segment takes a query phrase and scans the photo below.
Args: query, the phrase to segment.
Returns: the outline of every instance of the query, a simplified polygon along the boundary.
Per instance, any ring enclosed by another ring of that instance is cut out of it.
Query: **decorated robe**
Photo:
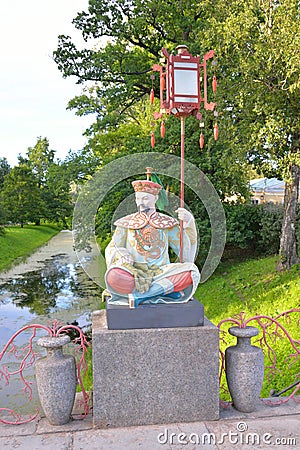
[[[149,303],[176,303],[187,302],[193,295],[200,280],[200,276],[197,266],[193,263],[197,240],[197,236],[194,222],[183,231],[183,263],[170,263],[169,254],[169,246],[178,256],[180,251],[180,230],[178,220],[156,211],[149,216],[145,213],[136,213],[123,217],[115,222],[116,228],[112,240],[106,249],[105,255],[107,264],[106,281],[107,288],[111,295],[109,302],[114,304],[136,306]],[[145,273],[146,278],[151,277],[147,284],[147,290],[134,288],[132,293],[119,295],[107,281],[109,271],[115,268],[120,268],[135,276],[136,280],[141,279],[141,274]],[[180,292],[174,292],[173,276],[188,272],[191,276],[191,284]],[[122,262],[122,255],[130,254],[134,262],[133,266]],[[134,266],[146,268],[145,272],[138,271]]]

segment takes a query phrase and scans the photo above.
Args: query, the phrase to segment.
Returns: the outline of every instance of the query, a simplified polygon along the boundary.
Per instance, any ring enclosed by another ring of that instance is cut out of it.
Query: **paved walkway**
[[[75,420],[63,426],[50,426],[45,417],[25,425],[13,426],[0,424],[0,449],[40,450],[152,450],[207,449],[211,450],[216,449],[226,450],[233,449],[300,449],[300,397],[297,402],[291,400],[286,404],[273,407],[267,406],[262,400],[258,410],[254,413],[243,414],[238,412],[231,407],[221,411],[219,421],[208,421],[202,422],[144,426],[126,428],[104,429],[93,429],[91,415],[82,420]]]

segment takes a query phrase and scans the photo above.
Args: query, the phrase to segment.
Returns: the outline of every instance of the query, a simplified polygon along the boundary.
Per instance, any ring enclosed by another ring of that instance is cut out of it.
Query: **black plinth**
[[[108,329],[115,330],[137,329],[148,328],[166,328],[189,327],[203,326],[204,322],[204,306],[197,300],[193,298],[186,303],[170,304],[145,305],[141,305],[136,308],[130,308],[126,306],[113,305],[108,303],[106,303]]]

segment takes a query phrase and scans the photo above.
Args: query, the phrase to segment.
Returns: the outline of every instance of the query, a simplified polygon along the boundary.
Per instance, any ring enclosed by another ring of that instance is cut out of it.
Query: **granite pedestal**
[[[93,381],[94,385],[93,402],[93,415],[94,427],[99,428],[132,426],[208,420],[219,420],[219,386],[218,377],[219,355],[219,330],[205,318],[203,326],[194,327],[145,329],[108,330],[106,310],[93,312],[92,332],[93,336]]]

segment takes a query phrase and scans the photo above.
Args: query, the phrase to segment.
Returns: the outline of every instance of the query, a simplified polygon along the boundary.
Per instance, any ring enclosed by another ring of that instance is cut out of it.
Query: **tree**
[[[5,224],[5,216],[4,211],[2,206],[1,208],[2,198],[2,191],[4,183],[5,176],[9,173],[10,169],[10,167],[6,158],[0,158],[0,235],[4,233],[4,228],[5,227],[1,226]]]
[[[47,172],[53,163],[55,151],[49,148],[49,142],[47,138],[38,137],[36,143],[34,147],[29,147],[27,151],[26,158],[19,156],[19,163],[22,165],[27,165],[32,172],[36,180],[38,189],[40,189],[40,193],[42,201],[42,204],[46,205],[48,199],[46,193],[46,182]],[[40,216],[36,218],[35,222],[38,226],[42,217],[46,217],[46,211],[41,208],[40,211]]]
[[[109,37],[108,43],[103,47],[96,43],[93,49],[78,50],[69,36],[60,35],[58,48],[54,53],[54,59],[64,77],[75,76],[78,83],[95,82],[84,94],[70,102],[69,106],[76,109],[79,115],[96,113],[98,117],[98,127],[104,129],[109,124],[118,123],[124,119],[123,115],[132,105],[140,100],[149,93],[151,86],[149,75],[152,69],[153,64],[158,62],[161,52],[161,47],[166,46],[171,52],[180,43],[190,44],[190,51],[202,52],[201,41],[195,42],[195,33],[202,28],[203,20],[203,15],[206,10],[206,5],[200,5],[197,0],[181,0],[180,2],[145,0],[90,0],[88,12],[80,12],[73,21],[75,27],[81,31],[84,39],[97,40]]]
[[[4,182],[4,177],[8,174],[10,170],[10,166],[6,158],[0,158],[0,190],[2,189]]]
[[[53,162],[54,160],[55,151],[49,148],[49,142],[47,138],[38,137],[36,143],[34,147],[29,147],[27,151],[28,165],[32,169],[34,174],[36,174],[38,182],[38,186],[41,187],[45,183],[46,175],[47,171]]]
[[[41,211],[44,205],[41,196],[41,192],[37,185],[36,179],[34,175],[27,165],[23,164],[10,169],[10,173],[6,175],[2,192],[2,204],[4,213],[6,220],[21,224],[21,228],[28,221],[35,221],[40,217]]]
[[[280,256],[278,268],[289,268],[300,261],[297,250],[295,233],[297,201],[299,192],[300,164],[299,144],[300,140],[300,107],[299,103],[300,83],[299,73],[300,61],[300,25],[299,20],[300,6],[297,0],[249,0],[242,3],[235,1],[229,6],[220,2],[216,5],[219,14],[214,19],[215,34],[210,36],[206,33],[207,41],[217,49],[219,57],[223,102],[223,108],[231,122],[227,132],[231,137],[232,145],[238,145],[247,152],[249,161],[255,164],[257,170],[265,174],[284,178],[286,183],[283,218],[279,252]]]
[[[53,163],[49,168],[46,175],[46,184],[43,191],[43,198],[46,205],[44,218],[50,221],[58,223],[61,222],[66,229],[69,225],[68,220],[72,216],[73,208],[70,193],[70,180],[66,169],[66,164]]]
[[[88,179],[96,169],[99,163],[99,159],[91,154],[91,152],[83,150],[79,152],[72,152],[71,150],[63,161],[60,160],[50,163],[45,173],[45,178],[42,187],[42,195],[46,206],[44,214],[44,218],[51,221],[62,223],[64,227],[69,228],[70,224],[77,192],[78,186]],[[75,186],[75,193],[74,191],[73,186]]]
[[[238,167],[245,169],[245,158],[266,174],[275,174],[286,179],[285,211],[282,228],[279,266],[288,268],[299,261],[296,245],[295,227],[297,198],[299,189],[299,87],[300,47],[299,2],[295,0],[234,0],[229,4],[220,0],[207,0],[203,2],[188,0],[173,2],[158,0],[122,0],[116,1],[90,0],[88,12],[79,13],[73,22],[82,33],[85,40],[109,37],[107,45],[98,48],[78,50],[69,37],[60,35],[58,48],[54,53],[54,58],[64,77],[76,75],[78,83],[94,82],[83,95],[70,101],[69,108],[74,108],[79,115],[97,113],[97,120],[90,132],[96,142],[107,139],[106,134],[130,119],[130,110],[150,91],[151,85],[149,73],[153,64],[158,62],[162,45],[171,51],[179,44],[187,44],[192,54],[203,54],[211,48],[216,50],[218,61],[219,91],[218,98],[219,108],[222,112],[220,119],[220,140],[216,145],[209,141],[204,152],[196,156],[194,145],[190,146],[190,156],[210,177],[213,184],[217,180],[222,194],[236,192],[239,185],[227,173],[233,174]],[[178,145],[173,143],[166,148],[162,143],[162,150],[171,152],[178,151]],[[206,127],[211,128],[213,123],[204,115]],[[191,135],[191,145],[195,138]],[[239,169],[238,178],[242,180]]]
[[[64,176],[69,182],[75,182],[79,184],[83,183],[90,178],[90,177],[101,164],[101,158],[93,153],[88,147],[84,149],[76,152],[70,150],[64,160],[65,161],[59,161],[60,165],[62,165],[64,169]]]

